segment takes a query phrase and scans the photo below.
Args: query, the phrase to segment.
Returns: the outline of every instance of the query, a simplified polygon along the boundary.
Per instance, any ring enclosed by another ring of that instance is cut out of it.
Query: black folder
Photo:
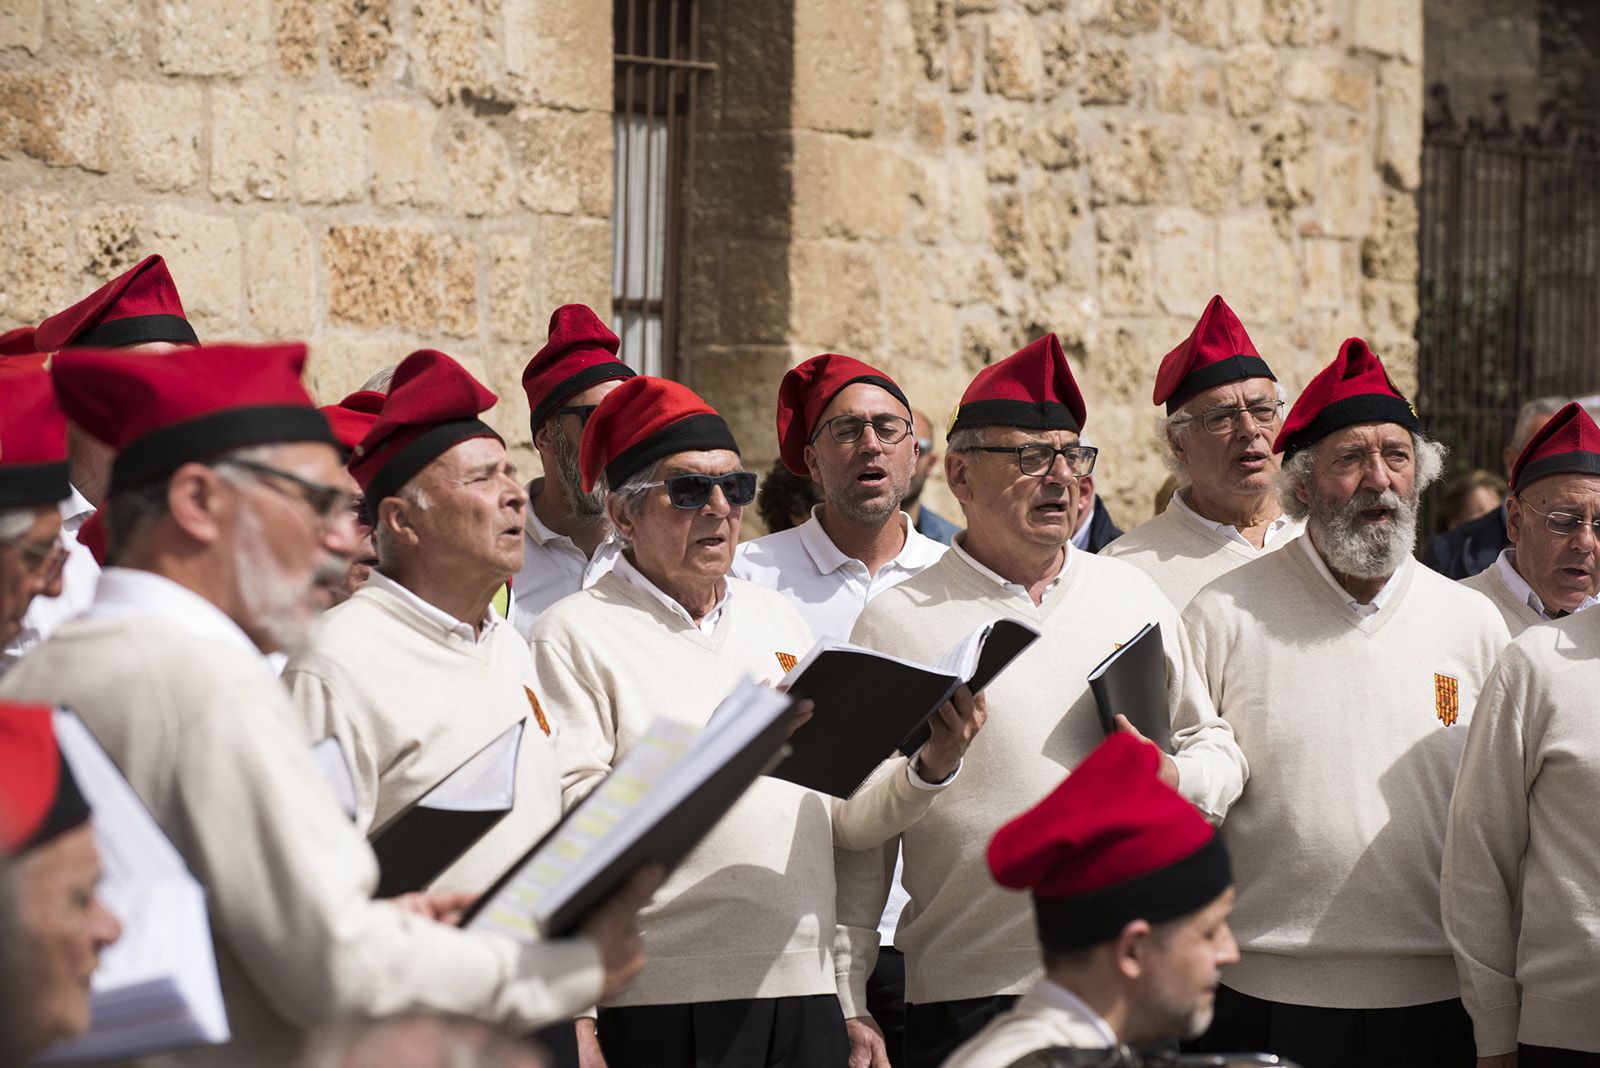
[[[992,625],[984,639],[976,668],[966,683],[974,696],[981,692],[996,676],[1039,637],[1039,632],[1031,627],[1011,619],[1000,619]],[[899,750],[903,755],[912,756],[932,736],[926,718],[900,743]]]
[[[1171,753],[1171,717],[1167,694],[1168,681],[1164,647],[1159,623],[1150,623],[1098,665],[1087,678],[1097,703],[1102,728],[1108,736],[1116,730],[1114,719],[1117,714],[1125,715],[1140,732],[1167,752]]]

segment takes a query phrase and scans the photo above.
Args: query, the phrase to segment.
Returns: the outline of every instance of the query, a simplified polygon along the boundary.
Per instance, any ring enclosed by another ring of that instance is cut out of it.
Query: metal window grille
[[[614,116],[615,170],[613,272],[613,326],[622,341],[621,356],[642,373],[671,376],[676,373],[679,314],[679,282],[690,246],[691,230],[685,209],[692,191],[695,108],[700,78],[716,66],[699,58],[699,5],[697,0],[618,0],[615,6],[616,110]]]

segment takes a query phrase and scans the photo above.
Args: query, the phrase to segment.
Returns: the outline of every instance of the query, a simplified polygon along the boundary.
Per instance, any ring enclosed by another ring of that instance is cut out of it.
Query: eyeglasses
[[[720,487],[730,506],[747,506],[756,498],[757,474],[746,471],[736,471],[717,476],[686,474],[644,484],[641,489],[662,486],[667,488],[671,504],[676,508],[690,510],[702,508],[709,502],[714,489]]]
[[[15,542],[21,561],[30,577],[38,577],[44,575],[53,575],[65,562],[69,553],[58,536],[49,543],[42,545],[33,543]]]
[[[1233,433],[1239,427],[1244,414],[1248,412],[1254,424],[1260,427],[1269,427],[1275,425],[1281,417],[1285,404],[1281,400],[1254,404],[1245,407],[1233,406],[1219,406],[1208,409],[1196,415],[1182,419],[1180,424],[1197,420],[1208,433],[1219,434]]]
[[[1098,453],[1097,447],[1074,445],[1058,448],[1045,444],[1031,444],[1014,447],[996,447],[974,446],[959,450],[963,452],[978,452],[1014,455],[1022,474],[1036,477],[1046,475],[1053,467],[1057,456],[1064,457],[1070,474],[1080,477],[1092,474]]]
[[[233,466],[270,479],[281,479],[297,488],[290,490],[277,482],[263,480],[262,484],[285,496],[301,500],[324,527],[331,526],[355,507],[355,498],[341,489],[309,480],[272,466],[240,458],[226,458],[216,462],[221,465]]]
[[[810,440],[814,443],[825,428],[833,440],[842,443],[853,443],[860,440],[867,426],[871,426],[879,442],[885,445],[897,444],[913,430],[910,420],[891,415],[878,415],[869,420],[849,415],[841,415],[820,424],[813,433]]]
[[[598,405],[579,405],[556,408],[551,414],[554,418],[564,415],[576,415],[580,421],[580,429],[586,426],[587,421],[593,412],[597,409]]]
[[[1596,539],[1600,541],[1600,518],[1592,519],[1560,511],[1544,512],[1528,503],[1524,497],[1519,495],[1515,498],[1527,509],[1543,517],[1547,528],[1555,534],[1565,537],[1576,535],[1586,526],[1590,528]]]

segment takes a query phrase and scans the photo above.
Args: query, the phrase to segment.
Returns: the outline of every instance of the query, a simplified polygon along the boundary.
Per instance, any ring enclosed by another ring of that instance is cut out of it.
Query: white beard
[[[311,597],[312,587],[331,576],[336,583],[344,574],[344,561],[333,558],[298,582],[291,580],[276,563],[266,542],[264,526],[251,505],[246,503],[240,508],[234,543],[235,564],[239,596],[252,633],[288,654],[306,644],[315,612]]]
[[[1378,579],[1391,576],[1414,550],[1418,517],[1416,493],[1406,500],[1392,490],[1357,492],[1343,507],[1335,506],[1313,491],[1308,522],[1316,546],[1332,569],[1355,578]],[[1391,523],[1380,526],[1361,525],[1357,515],[1362,509],[1384,506],[1393,510]]]

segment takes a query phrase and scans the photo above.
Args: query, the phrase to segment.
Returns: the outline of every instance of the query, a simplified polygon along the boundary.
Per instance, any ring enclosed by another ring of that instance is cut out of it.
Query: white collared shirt
[[[495,627],[503,622],[492,604],[488,607],[486,615],[476,631],[472,625],[456,618],[429,602],[395,580],[375,569],[369,574],[368,583],[405,602],[425,617],[446,631],[474,645],[481,645],[489,640]]]
[[[1035,604],[1026,586],[1009,581],[973,558],[964,548],[962,543],[966,535],[965,530],[952,539],[951,550],[980,574],[993,581],[1007,591],[1024,599],[1031,605]],[[1073,549],[1068,543],[1059,570],[1046,586],[1041,597],[1041,602],[1060,582],[1067,571]]]
[[[1089,512],[1079,527],[1072,536],[1070,540],[1073,546],[1088,551],[1088,545],[1095,514],[1098,508],[1098,499],[1091,502]]]
[[[897,513],[905,533],[905,541],[896,556],[871,575],[864,563],[840,551],[821,525],[821,506],[815,507],[806,523],[740,545],[731,571],[734,576],[782,592],[790,598],[817,640],[847,641],[861,612],[872,598],[938,562],[948,547],[918,532],[905,512]]]
[[[95,509],[74,486],[69,496],[58,505],[62,520],[61,543],[69,552],[62,571],[62,594],[56,597],[35,596],[23,616],[21,630],[0,654],[0,673],[44,641],[62,624],[84,612],[93,601],[100,568],[89,549],[77,540],[77,532],[88,518],[94,514]]]
[[[1187,502],[1186,497],[1189,487],[1183,487],[1173,494],[1170,505],[1181,518],[1203,530],[1216,532],[1249,548],[1253,551],[1265,552],[1293,524],[1289,517],[1282,513],[1268,524],[1263,534],[1263,543],[1259,550],[1241,534],[1236,526],[1211,520],[1199,514]]]
[[[1031,1000],[1046,1007],[1061,1010],[1082,1021],[1089,1023],[1104,1039],[1108,1049],[1116,1049],[1122,1042],[1107,1022],[1090,1006],[1071,990],[1047,978],[1041,977],[1030,992]]]
[[[170,579],[150,571],[113,566],[101,572],[93,602],[83,614],[84,619],[159,618],[175,624],[199,637],[224,641],[256,654],[266,671],[268,662],[254,642],[233,619],[206,598]]]
[[[1549,621],[1558,617],[1546,611],[1539,597],[1514,566],[1516,548],[1512,546],[1503,550],[1492,566],[1496,569],[1498,576],[1515,598],[1529,607],[1543,619]],[[1588,596],[1572,611],[1576,613],[1587,609],[1600,602],[1600,598]]]
[[[1367,617],[1378,614],[1392,587],[1399,568],[1388,579],[1370,602],[1364,604],[1355,599],[1338,581],[1328,567],[1313,543],[1312,537],[1308,533],[1300,539],[1304,550],[1318,572],[1348,606],[1359,616]]]
[[[724,581],[722,593],[714,607],[700,620],[696,621],[680,603],[661,590],[624,555],[619,554],[614,561],[613,571],[637,588],[644,591],[706,636],[713,635],[731,594],[731,584]]]
[[[545,480],[537,479],[527,485],[528,500],[525,509],[524,560],[522,567],[511,579],[512,607],[508,617],[519,633],[527,639],[538,616],[558,600],[587,588],[612,569],[623,548],[621,540],[611,533],[597,547],[591,559],[571,538],[554,532],[536,514],[533,504]]]

